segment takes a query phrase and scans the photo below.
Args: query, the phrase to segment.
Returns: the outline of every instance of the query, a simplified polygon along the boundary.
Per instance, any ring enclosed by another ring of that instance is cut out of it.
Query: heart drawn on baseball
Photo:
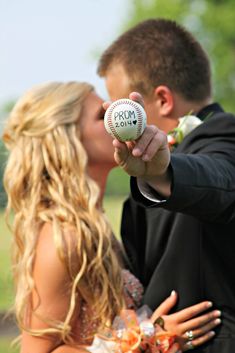
[[[132,100],[124,98],[113,102],[109,107],[105,113],[104,118],[104,124],[107,131],[111,136],[123,142],[125,141],[129,141],[138,139],[142,134],[146,126],[146,114],[144,108],[138,103]]]

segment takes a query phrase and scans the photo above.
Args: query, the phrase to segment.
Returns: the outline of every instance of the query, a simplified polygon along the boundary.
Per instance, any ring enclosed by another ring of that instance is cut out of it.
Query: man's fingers
[[[160,131],[158,131],[157,134],[155,134],[144,152],[142,156],[142,160],[146,162],[150,162],[159,150],[165,148],[163,147],[167,145],[167,139],[165,135]]]
[[[160,316],[165,315],[173,308],[177,301],[177,293],[174,291],[172,291],[171,295],[163,301],[160,305],[154,312],[152,315],[151,320],[153,322]]]
[[[108,107],[113,103],[109,101],[106,101],[102,103],[102,105],[105,111],[109,108]]]
[[[143,133],[140,138],[136,141],[136,144],[132,152],[133,156],[137,157],[141,157],[145,152],[148,146],[154,137],[156,135],[157,135],[159,130],[158,130],[156,126],[152,125],[150,125],[146,127]],[[156,140],[157,142],[157,137]]]
[[[142,105],[143,109],[144,107],[144,102],[143,98],[141,94],[137,92],[132,92],[129,94],[129,98],[134,101],[135,101],[141,105]]]
[[[130,92],[129,98],[134,101],[138,103],[143,107],[144,107],[144,102],[143,98],[141,94],[137,92],[132,92],[131,94]],[[104,101],[102,105],[105,111],[106,109],[107,111],[108,107],[113,103],[110,101],[105,101],[105,103]]]
[[[132,155],[136,157],[142,157],[143,161],[147,162],[151,161],[158,151],[162,148],[166,146],[168,147],[167,138],[166,134],[163,132],[157,129],[157,127],[150,125],[151,126],[147,126],[144,132],[140,138],[136,143],[135,147],[133,148]]]
[[[113,142],[113,146],[118,149],[124,149],[125,147],[125,142],[123,142],[117,139],[114,139]]]
[[[129,154],[128,146],[123,142],[120,141],[116,139],[113,140],[113,145],[115,148],[114,154],[114,158],[117,164],[122,167],[123,166],[125,165],[128,158]]]

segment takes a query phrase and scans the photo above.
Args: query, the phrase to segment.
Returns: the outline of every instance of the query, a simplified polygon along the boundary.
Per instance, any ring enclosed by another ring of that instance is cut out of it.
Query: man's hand
[[[157,176],[161,176],[166,173],[170,160],[170,152],[168,147],[167,138],[164,132],[160,131],[157,127],[153,125],[148,125],[145,129],[142,135],[137,141],[133,142],[121,142],[115,139],[113,142],[115,148],[115,152],[114,157],[117,164],[121,166],[129,175],[143,178],[144,179],[149,180]]]
[[[115,149],[114,157],[117,164],[125,170],[130,176],[134,176],[142,179],[163,196],[167,197],[170,195],[171,177],[170,172],[168,169],[170,161],[170,151],[168,146],[167,135],[162,131],[153,125],[147,125],[142,135],[138,140],[129,142],[122,142],[116,139],[113,142]],[[134,92],[130,94],[129,98],[139,103],[144,107],[143,98],[139,93]],[[104,107],[106,110],[109,104],[105,103]]]

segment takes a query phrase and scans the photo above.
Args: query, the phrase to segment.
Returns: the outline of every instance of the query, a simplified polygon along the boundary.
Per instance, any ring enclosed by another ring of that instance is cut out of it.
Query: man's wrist
[[[163,198],[165,199],[169,198],[171,194],[172,178],[172,171],[170,166],[169,165],[165,173],[161,175],[155,176],[154,177],[142,178],[143,182],[144,181]]]

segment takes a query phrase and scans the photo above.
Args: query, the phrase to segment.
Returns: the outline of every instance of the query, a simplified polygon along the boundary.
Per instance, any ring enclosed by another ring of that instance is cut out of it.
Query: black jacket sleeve
[[[235,117],[229,114],[221,113],[198,127],[186,138],[171,157],[172,178],[172,193],[169,199],[165,202],[159,204],[150,201],[144,198],[137,189],[136,183],[132,180],[132,190],[134,199],[141,204],[148,207],[161,207],[168,210],[191,215],[203,221],[212,222],[227,223],[235,218]]]

